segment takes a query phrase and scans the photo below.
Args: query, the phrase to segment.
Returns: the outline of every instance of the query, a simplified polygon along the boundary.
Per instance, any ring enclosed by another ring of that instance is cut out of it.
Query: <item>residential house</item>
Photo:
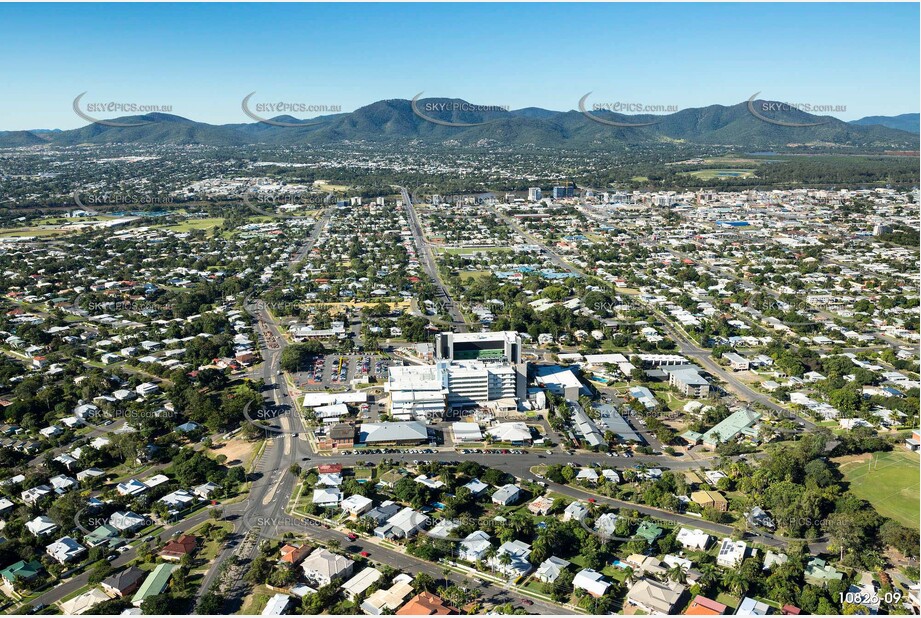
[[[806,582],[817,586],[824,586],[830,581],[840,581],[844,575],[833,567],[827,564],[825,560],[818,558],[814,558],[808,563],[804,573],[804,578]]]
[[[83,615],[96,605],[102,602],[109,601],[109,597],[100,588],[95,588],[66,601],[61,602],[60,607],[64,615],[72,616],[73,615]]]
[[[516,486],[512,484],[507,484],[500,488],[491,497],[493,503],[502,506],[508,506],[516,503],[520,497],[520,489]]]
[[[137,591],[146,575],[148,573],[134,566],[132,566],[111,575],[102,581],[102,588],[112,598],[122,598]]]
[[[337,487],[322,487],[313,489],[313,503],[322,508],[334,508],[339,505],[342,497],[342,491]]]
[[[611,585],[609,581],[605,580],[602,574],[592,569],[581,569],[575,576],[573,580],[573,587],[576,589],[582,589],[592,596],[597,598],[603,596]]]
[[[65,564],[73,561],[80,557],[86,552],[86,548],[81,545],[74,539],[68,536],[59,539],[46,547],[46,553],[61,564]]]
[[[119,483],[116,487],[117,490],[120,495],[138,495],[148,490],[149,486],[142,482],[136,479],[131,479],[128,481]]]
[[[318,548],[302,561],[301,565],[305,578],[311,583],[317,586],[328,585],[333,579],[350,577],[354,566],[354,561],[337,554],[331,552],[324,548]]]
[[[26,528],[35,536],[39,537],[47,535],[56,530],[58,526],[53,520],[46,516],[41,515],[26,523]]]
[[[745,616],[766,616],[770,611],[770,606],[763,602],[749,597],[744,597],[740,603],[735,613],[736,615]]]
[[[761,507],[755,506],[746,514],[746,518],[749,524],[753,526],[761,526],[770,529],[774,529],[775,523],[768,513],[764,511]]]
[[[727,606],[716,601],[700,595],[697,595],[684,613],[686,615],[724,615],[727,609]]]
[[[369,519],[380,525],[384,523],[401,510],[402,506],[390,500],[386,500],[380,505],[367,512],[363,517],[363,519]]]
[[[384,576],[377,568],[367,567],[342,584],[341,588],[349,600],[353,601]]]
[[[491,568],[513,578],[517,578],[522,577],[531,571],[533,567],[528,559],[531,551],[530,545],[518,540],[514,540],[503,543],[498,549],[495,555],[488,559],[488,563]],[[508,555],[511,561],[506,564],[503,564],[502,555]]]
[[[373,500],[359,494],[355,494],[343,500],[340,505],[340,508],[350,516],[353,517],[357,517],[369,511],[373,505]]]
[[[386,523],[378,527],[374,531],[374,535],[380,538],[390,539],[397,538],[409,538],[424,527],[428,520],[428,517],[415,511],[410,507],[405,507],[388,520]]]
[[[662,528],[649,521],[642,521],[636,532],[635,537],[645,540],[650,545],[656,541],[664,532]]]
[[[361,605],[361,609],[365,614],[377,616],[385,614],[393,614],[413,592],[412,579],[409,575],[402,574],[395,577],[391,586],[386,589],[382,588],[370,594]]]
[[[546,516],[550,511],[553,504],[553,499],[547,496],[538,496],[535,500],[530,503],[527,508],[533,514],[539,516]]]
[[[487,553],[491,547],[490,538],[489,534],[481,530],[468,534],[461,543],[458,552],[459,559],[474,563],[485,558]]]
[[[21,498],[26,505],[33,506],[41,499],[52,494],[54,489],[46,485],[38,485],[40,486],[33,487],[21,492]]]
[[[706,550],[712,539],[710,535],[699,529],[690,529],[682,527],[676,536],[676,541],[683,547],[688,550],[701,551]]]
[[[170,578],[172,574],[178,567],[177,565],[165,564],[158,564],[144,580],[136,593],[132,599],[132,604],[136,607],[140,607],[144,600],[162,593],[167,587]]]
[[[261,613],[262,616],[276,616],[285,614],[291,603],[292,598],[289,594],[277,593],[269,599],[265,607]]]
[[[744,559],[757,553],[757,549],[750,549],[744,541],[735,541],[727,537],[722,540],[718,553],[716,561],[718,565],[727,568],[733,568],[739,566]]]
[[[297,565],[310,553],[310,546],[306,544],[297,546],[286,544],[279,549],[280,556],[279,561],[288,564]]]
[[[626,600],[629,604],[639,608],[648,613],[663,614],[674,614],[686,590],[684,586],[676,582],[663,583],[651,579],[643,578],[634,583],[627,594]]]
[[[175,539],[168,541],[160,551],[158,555],[165,560],[179,562],[184,556],[193,554],[197,548],[197,538],[191,535],[182,535]]]
[[[37,560],[27,561],[21,560],[7,567],[0,571],[0,575],[6,585],[12,589],[21,589],[22,584],[30,582],[40,575],[44,569],[41,563]]]
[[[617,515],[613,513],[604,513],[595,519],[595,530],[603,537],[608,538],[616,536],[616,531],[618,519]]]
[[[568,521],[573,520],[581,522],[588,516],[589,512],[588,506],[580,501],[576,501],[568,505],[564,511],[563,521]]]
[[[555,556],[551,556],[540,564],[534,575],[535,579],[542,582],[551,583],[555,581],[559,576],[570,564],[570,562]]]
[[[131,511],[117,511],[111,515],[108,521],[110,526],[119,531],[131,533],[144,527],[147,522],[145,517]]]
[[[179,489],[162,497],[159,501],[166,504],[171,514],[179,513],[195,503],[197,499],[195,495],[188,491],[183,489]]]
[[[690,497],[693,502],[699,505],[702,509],[707,508],[711,508],[722,513],[728,511],[728,502],[722,494],[716,491],[699,490],[692,492]]]
[[[458,609],[446,604],[442,598],[428,592],[421,592],[406,603],[403,607],[396,611],[396,615],[424,616],[437,615],[455,615],[460,613]]]

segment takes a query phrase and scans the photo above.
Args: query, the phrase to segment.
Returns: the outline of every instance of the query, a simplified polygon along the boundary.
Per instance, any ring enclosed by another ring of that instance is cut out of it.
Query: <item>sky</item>
[[[0,83],[8,94],[0,103],[0,130],[79,127],[88,124],[73,111],[74,97],[86,91],[79,107],[108,102],[169,107],[171,113],[212,124],[252,122],[241,110],[241,100],[253,91],[250,109],[267,102],[338,106],[347,112],[381,99],[452,96],[483,105],[571,110],[590,91],[586,106],[622,102],[683,108],[740,103],[760,91],[759,98],[799,104],[843,106],[847,109],[830,113],[844,120],[919,111],[919,3],[722,3],[522,4],[0,4]],[[111,119],[125,114],[99,112],[92,116]],[[316,113],[293,113],[306,119]]]

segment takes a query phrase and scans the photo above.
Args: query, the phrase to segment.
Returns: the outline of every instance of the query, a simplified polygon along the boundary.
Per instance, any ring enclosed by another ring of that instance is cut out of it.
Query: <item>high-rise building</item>
[[[516,331],[502,331],[500,332],[472,333],[463,333],[443,332],[436,335],[435,344],[435,358],[439,360],[457,361],[464,360],[473,360],[503,362],[511,364],[519,364],[521,360],[521,337]]]
[[[563,185],[553,187],[553,198],[556,199],[571,198],[575,196],[575,184],[571,182],[569,184]]]
[[[436,335],[435,349],[436,365],[391,367],[384,388],[391,396],[391,411],[396,418],[432,419],[440,416],[446,408],[480,407],[499,400],[519,401],[526,398],[527,364],[521,362],[521,337],[516,331],[491,333],[455,333],[447,332]]]
[[[537,187],[533,187],[528,189],[528,200],[532,202],[536,202],[542,200],[542,193],[541,188]]]

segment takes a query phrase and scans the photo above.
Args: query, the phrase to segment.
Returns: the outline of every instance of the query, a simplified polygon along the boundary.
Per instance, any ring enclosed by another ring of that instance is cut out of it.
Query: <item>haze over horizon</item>
[[[919,72],[918,4],[781,5],[674,4],[664,14],[660,6],[636,4],[608,5],[364,5],[359,13],[343,5],[101,5],[0,5],[0,48],[6,57],[20,59],[2,72],[13,93],[0,107],[0,130],[71,129],[89,124],[72,111],[73,98],[86,91],[83,102],[117,102],[171,107],[168,113],[211,124],[254,122],[240,110],[241,98],[255,91],[254,100],[337,106],[345,113],[382,99],[409,99],[424,90],[424,97],[460,98],[480,105],[571,111],[586,92],[593,92],[589,103],[625,102],[684,108],[738,104],[760,91],[759,98],[801,104],[847,106],[844,112],[819,112],[849,121],[872,115],[895,115],[918,111]],[[97,114],[105,119],[133,114],[118,112]],[[293,113],[296,118],[307,118],[325,113]]]

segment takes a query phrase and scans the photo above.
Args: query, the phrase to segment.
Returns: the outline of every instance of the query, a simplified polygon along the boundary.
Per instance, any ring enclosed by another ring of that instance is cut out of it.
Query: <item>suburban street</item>
[[[451,316],[452,320],[451,328],[456,332],[467,332],[468,328],[462,313],[456,303],[452,300],[447,287],[444,283],[437,268],[431,249],[426,241],[410,195],[406,188],[399,187],[417,250],[418,257],[421,261],[433,284],[439,291],[439,302],[443,303],[445,311]]]

